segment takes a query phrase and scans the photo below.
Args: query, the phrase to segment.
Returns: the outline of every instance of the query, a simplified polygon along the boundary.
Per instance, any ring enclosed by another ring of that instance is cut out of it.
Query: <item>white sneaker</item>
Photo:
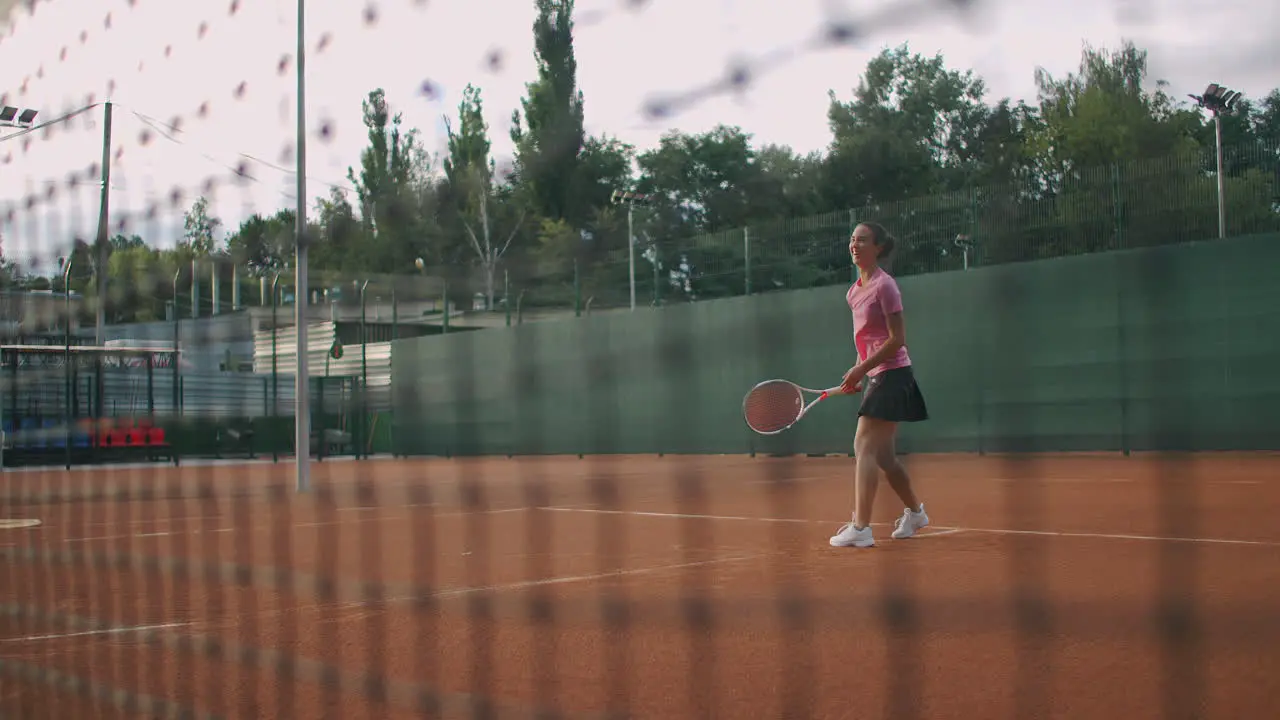
[[[869,525],[858,531],[852,522],[844,524],[838,533],[830,538],[829,542],[832,547],[870,547],[875,545],[872,529]]]
[[[908,508],[904,510],[903,515],[895,521],[895,528],[891,536],[895,539],[904,539],[912,537],[916,531],[929,525],[929,519],[922,502],[918,513]]]

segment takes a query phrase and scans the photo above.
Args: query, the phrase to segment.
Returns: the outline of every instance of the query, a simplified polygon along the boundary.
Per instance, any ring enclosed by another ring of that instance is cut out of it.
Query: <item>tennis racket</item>
[[[743,402],[743,413],[748,426],[758,434],[771,435],[780,433],[794,425],[818,403],[834,395],[847,394],[840,386],[821,390],[805,388],[784,379],[770,379],[755,385],[746,395]],[[817,396],[806,403],[806,396]]]

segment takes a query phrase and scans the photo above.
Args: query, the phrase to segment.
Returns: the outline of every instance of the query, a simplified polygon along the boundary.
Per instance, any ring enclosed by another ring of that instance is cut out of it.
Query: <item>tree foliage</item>
[[[668,131],[654,147],[637,149],[608,134],[586,133],[584,96],[577,83],[572,0],[533,0],[536,74],[512,120],[510,169],[495,153],[480,86],[468,85],[445,123],[447,146],[436,173],[415,129],[406,129],[381,88],[371,91],[362,103],[368,144],[346,177],[355,192],[332,188],[316,201],[310,220],[311,264],[320,274],[416,274],[420,258],[427,274],[449,279],[450,296],[459,301],[478,291],[494,309],[503,277],[527,293],[521,302],[568,305],[574,289],[597,304],[625,302],[630,266],[627,207],[610,202],[615,190],[633,190],[654,196],[652,205],[633,208],[638,300],[664,302],[847,281],[850,267],[843,243],[854,221],[874,216],[889,225],[901,241],[894,272],[902,274],[1214,237],[1217,233],[1215,135],[1212,120],[1151,75],[1146,52],[1128,41],[1116,49],[1084,47],[1078,68],[1060,78],[1030,67],[1038,89],[1034,99],[993,98],[980,75],[903,45],[882,50],[846,88],[832,88],[827,111],[830,142],[820,151],[803,154],[726,124],[701,132]],[[183,239],[166,251],[147,246],[160,238],[113,238],[110,274],[132,290],[112,315],[121,320],[160,318],[177,274],[195,257],[223,258],[253,276],[280,273],[292,265],[295,214],[287,208],[248,217],[217,247],[218,220],[201,197],[186,214]],[[1241,233],[1280,229],[1280,89],[1245,101],[1222,121],[1229,229]],[[87,264],[73,273],[73,287],[88,286],[92,273]],[[11,284],[34,283],[6,265],[1,281]]]

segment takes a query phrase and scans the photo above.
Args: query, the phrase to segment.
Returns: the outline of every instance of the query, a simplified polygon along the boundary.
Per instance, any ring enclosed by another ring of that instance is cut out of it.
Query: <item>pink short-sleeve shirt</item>
[[[860,362],[864,361],[878,350],[890,337],[887,320],[888,316],[903,310],[902,296],[895,279],[882,269],[877,268],[865,286],[859,278],[847,292],[846,299],[852,313],[856,346]],[[882,363],[868,372],[868,376],[874,376],[886,370],[910,365],[911,361],[905,345]]]

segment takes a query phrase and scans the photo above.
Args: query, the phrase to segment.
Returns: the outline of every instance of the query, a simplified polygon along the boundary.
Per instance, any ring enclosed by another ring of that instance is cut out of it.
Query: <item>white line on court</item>
[[[462,588],[434,593],[430,597],[444,598],[461,596],[478,592],[508,591],[536,587],[584,582],[627,576],[644,575],[682,569],[752,560],[763,557],[762,553],[705,560],[629,569],[624,569],[571,576],[564,576],[496,585]],[[398,601],[413,600],[415,596],[405,596],[392,599]]]
[[[134,538],[161,537],[189,534],[199,534],[205,532],[201,527],[176,530],[141,533],[128,533],[113,535],[63,539],[66,543],[116,540]],[[351,518],[340,520],[331,520],[292,524],[292,528],[310,528],[351,523],[373,522],[386,520],[409,519],[408,515],[393,515]],[[527,507],[438,513],[431,514],[432,518],[474,515],[492,515],[524,511],[531,509]],[[275,526],[269,522],[261,522],[249,526],[220,528],[207,531],[214,533],[225,533],[239,531],[248,531]],[[402,507],[427,507],[428,505],[419,504],[410,506],[398,506],[392,510]]]
[[[943,531],[951,530],[976,533],[1093,539],[1105,539],[1251,546],[1280,547],[1280,542],[1196,537],[1181,537],[1102,533],[1004,529],[930,525],[936,531],[929,534],[939,534]],[[836,521],[805,519],[673,513],[556,507],[549,506],[540,508],[549,511],[626,515],[669,518],[788,523],[829,524]],[[873,523],[873,525],[888,525],[884,523]]]
[[[786,483],[792,483],[807,482],[825,480],[847,480],[844,474],[834,474],[820,476],[786,477],[780,478],[776,480],[772,479],[759,479],[746,481],[745,484],[752,485],[768,485]]]
[[[923,531],[918,532],[914,537],[917,539],[942,536],[965,532],[966,528],[945,528],[947,529]]]
[[[97,635],[116,634],[182,627],[190,625],[190,623],[165,623],[167,624],[145,625],[128,627],[110,628],[70,633],[53,634],[0,639],[0,642],[29,642]]]
[[[611,571],[524,581],[495,585],[468,587],[439,591],[422,596],[412,595],[390,597],[385,600],[389,603],[413,601],[420,597],[441,598],[453,598],[481,592],[503,592],[545,586],[579,583],[620,577],[653,574],[674,570],[747,561],[764,557],[764,554],[753,554],[630,569],[620,569]],[[366,610],[366,612],[335,618],[335,621],[353,621],[363,619],[381,610]],[[339,605],[345,609],[355,609],[366,605],[365,601],[351,601]],[[319,603],[296,607],[292,609],[311,609],[321,607]],[[274,615],[281,611],[267,611]]]
[[[1026,477],[1022,478],[990,478],[992,482],[1011,483],[1055,483],[1078,484],[1123,484],[1134,483],[1135,480],[1128,478],[1063,478],[1041,477]]]
[[[766,556],[762,553],[646,567],[524,581],[502,584],[457,588],[419,595],[392,596],[385,599],[385,604],[408,602],[424,597],[431,598],[454,598],[482,592],[504,592],[546,586],[588,582],[619,577],[655,574],[670,571],[697,567],[749,561]],[[290,612],[319,609],[333,604],[317,602],[297,605],[286,608],[258,611],[253,617],[261,619],[275,617]],[[352,614],[332,619],[337,622],[360,620],[379,610],[367,610],[363,613]],[[366,606],[367,602],[358,600],[336,603],[339,609],[353,610]],[[223,623],[216,621],[205,624],[205,627],[214,627]]]
[[[41,526],[43,521],[36,519],[0,519],[0,529],[23,529]]]

